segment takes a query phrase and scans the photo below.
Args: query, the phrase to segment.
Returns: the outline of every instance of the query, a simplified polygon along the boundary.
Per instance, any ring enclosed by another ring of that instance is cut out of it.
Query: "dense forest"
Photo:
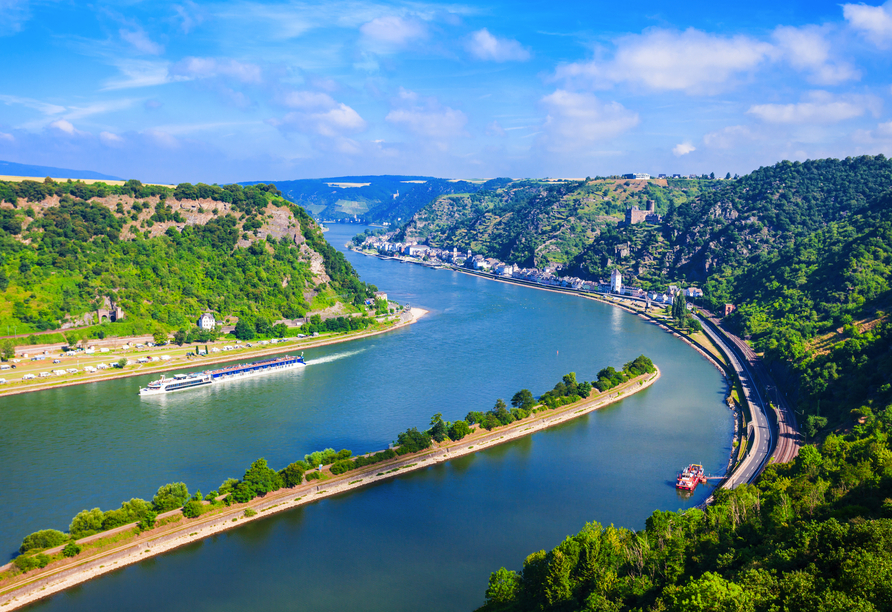
[[[343,313],[355,312],[365,299],[372,296],[375,288],[362,283],[344,256],[326,242],[319,227],[302,208],[284,200],[273,184],[248,187],[182,184],[174,188],[144,185],[134,180],[119,186],[68,181],[59,183],[47,181],[0,182],[0,325],[18,334],[59,328],[63,322],[92,323],[85,315],[113,304],[123,308],[126,320],[92,330],[97,334],[117,334],[119,327],[130,333],[177,329],[192,325],[201,312],[211,310],[220,318],[231,315],[246,319],[293,319],[340,303]]]
[[[591,523],[550,551],[538,551],[528,556],[517,572],[503,568],[491,574],[484,611],[623,611],[628,610],[762,612],[786,610],[801,612],[843,612],[892,610],[892,408],[874,414],[865,414],[849,434],[828,436],[820,447],[805,446],[792,464],[769,465],[756,486],[744,485],[734,490],[719,490],[712,505],[683,512],[654,512],[639,532]]]

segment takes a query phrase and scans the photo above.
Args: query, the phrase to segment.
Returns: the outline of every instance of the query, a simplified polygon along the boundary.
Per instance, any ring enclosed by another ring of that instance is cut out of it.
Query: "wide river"
[[[690,499],[678,496],[673,486],[676,471],[691,462],[702,462],[709,473],[725,472],[734,421],[722,401],[728,387],[717,369],[687,345],[635,316],[591,300],[347,253],[363,279],[388,292],[390,299],[431,311],[415,325],[381,336],[307,351],[305,371],[279,374],[160,398],[140,399],[135,392],[149,377],[96,383],[0,399],[0,496],[4,517],[0,524],[4,557],[11,558],[24,535],[40,528],[66,529],[71,517],[83,508],[109,509],[134,496],[150,499],[158,485],[179,480],[206,493],[262,456],[277,469],[309,452],[328,447],[364,452],[383,448],[408,426],[427,427],[434,412],[454,421],[527,387],[538,396],[572,370],[580,380],[591,380],[604,365],[619,366],[645,353],[663,370],[655,386],[610,407],[530,437],[258,521],[121,570],[35,604],[30,610],[136,611],[348,610],[357,611],[470,610],[482,604],[489,573],[502,566],[519,569],[528,553],[552,547],[590,521],[639,529],[654,509],[673,510],[701,503],[709,491],[704,485]],[[335,224],[325,237],[338,248],[363,227]]]

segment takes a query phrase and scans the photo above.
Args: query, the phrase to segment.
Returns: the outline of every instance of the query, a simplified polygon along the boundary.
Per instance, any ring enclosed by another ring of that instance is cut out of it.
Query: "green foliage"
[[[62,553],[64,557],[69,558],[76,556],[81,552],[82,548],[74,542],[70,542],[63,548]]]
[[[682,512],[655,511],[639,532],[591,524],[553,549],[531,554],[517,573],[501,569],[492,574],[482,610],[518,611],[535,610],[748,610],[887,610],[892,601],[892,420],[892,407],[868,415],[850,435],[828,436],[820,447],[805,446],[792,464],[770,464],[756,485],[744,485],[734,490],[717,490],[712,506]]]
[[[282,478],[283,486],[289,488],[295,487],[303,482],[303,476],[309,467],[304,461],[298,461],[290,464],[281,470],[279,473]]]
[[[240,503],[245,503],[256,497],[278,490],[284,486],[284,478],[276,471],[268,467],[266,460],[262,458],[252,463],[239,483],[233,488],[232,495],[234,500]]]
[[[431,427],[427,432],[431,437],[434,440],[439,443],[444,441],[447,436],[448,424],[444,422],[441,413],[436,413],[431,419]]]
[[[125,325],[115,322],[107,332],[118,335],[127,326],[140,327],[139,333],[186,328],[204,310],[265,321],[303,316],[309,308],[306,288],[315,289],[318,281],[310,269],[309,260],[292,238],[267,239],[238,247],[244,229],[259,229],[267,222],[269,205],[288,210],[311,248],[320,248],[331,282],[321,290],[334,300],[339,297],[353,306],[372,296],[375,289],[361,282],[343,255],[326,243],[318,226],[302,209],[279,198],[274,187],[204,186],[180,185],[175,192],[165,188],[141,188],[153,192],[154,203],[136,201],[129,204],[130,210],[90,199],[126,189],[59,183],[50,184],[0,183],[0,195],[42,199],[61,194],[58,204],[40,208],[21,240],[22,216],[18,210],[0,209],[0,241],[6,258],[0,269],[0,285],[12,309],[4,323],[17,324],[20,330],[33,331],[57,328],[66,316],[77,317],[97,309],[107,297],[126,311]],[[154,208],[154,214],[144,224],[184,222],[178,211],[172,211],[169,198],[177,193],[185,197],[199,193],[209,193],[232,205],[233,212],[213,218],[202,225],[171,226],[161,236],[151,237],[130,223],[146,208]]]
[[[199,500],[191,499],[185,503],[182,509],[183,515],[187,518],[196,518],[201,515],[203,506]]]
[[[84,510],[78,513],[72,520],[69,527],[69,532],[73,538],[78,539],[101,531],[104,514],[98,507],[91,510]]]
[[[16,568],[25,573],[33,569],[45,568],[51,561],[50,557],[42,553],[40,553],[34,556],[21,555],[14,559],[13,564]]]
[[[511,405],[516,408],[520,408],[524,410],[530,410],[536,403],[535,399],[531,392],[527,389],[523,389],[517,392],[511,399]]]
[[[419,432],[417,428],[410,428],[398,435],[397,440],[399,448],[396,452],[401,455],[415,452],[429,448],[431,445],[431,437],[426,433]]]
[[[183,506],[190,496],[187,486],[181,482],[176,483],[170,483],[159,487],[152,501],[154,511],[161,513],[179,508]]]
[[[19,553],[25,553],[31,550],[39,549],[52,548],[60,545],[68,539],[68,536],[60,531],[51,529],[36,531],[25,537],[19,549]]]
[[[458,420],[450,424],[448,435],[451,440],[456,441],[460,440],[471,433],[471,430],[467,422],[462,420]]]

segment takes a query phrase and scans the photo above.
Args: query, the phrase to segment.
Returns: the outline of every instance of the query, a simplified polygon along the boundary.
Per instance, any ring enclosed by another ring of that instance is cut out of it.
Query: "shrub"
[[[252,517],[256,515],[257,515],[257,511],[252,508],[246,508],[244,511],[244,516],[247,517]]]
[[[25,573],[38,567],[39,563],[34,556],[21,555],[14,559],[13,564],[17,569]]]
[[[83,510],[74,517],[69,527],[69,531],[72,537],[77,539],[102,531],[102,523],[104,519],[104,514],[98,507],[91,510]]]
[[[500,426],[501,424],[498,418],[493,414],[489,412],[484,418],[481,424],[484,428],[491,431],[493,429]]]
[[[63,544],[69,537],[61,531],[50,529],[35,532],[25,537],[19,550],[20,553],[24,553],[30,550],[51,548]]]
[[[333,474],[338,475],[354,469],[357,467],[356,463],[350,459],[345,459],[336,462],[332,465],[330,469]]]
[[[399,434],[397,442],[400,446],[399,454],[415,452],[429,448],[431,445],[431,437],[426,433],[419,432],[417,428],[411,428],[404,432]]]
[[[196,518],[200,516],[202,512],[202,503],[194,499],[190,499],[182,508],[183,515],[187,518]]]
[[[455,441],[457,441],[470,434],[471,430],[468,424],[464,420],[459,420],[452,423],[448,431],[449,438]]]
[[[482,412],[476,411],[471,411],[466,415],[465,420],[468,425],[478,424],[482,422],[485,416]]]
[[[155,511],[160,513],[182,507],[190,497],[187,487],[183,482],[161,485],[153,498],[153,504]]]
[[[62,552],[63,556],[69,558],[76,556],[81,553],[81,547],[74,542],[70,542],[63,548]]]
[[[304,474],[307,469],[307,465],[303,461],[298,461],[290,464],[281,470],[279,473],[283,481],[284,486],[289,488],[294,487],[302,483]]]

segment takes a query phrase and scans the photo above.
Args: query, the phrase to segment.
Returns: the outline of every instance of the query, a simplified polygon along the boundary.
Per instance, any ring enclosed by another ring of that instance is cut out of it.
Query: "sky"
[[[257,2],[0,0],[0,160],[94,171],[150,182],[228,182],[378,174],[409,174],[459,178],[596,176],[630,172],[743,174],[780,161],[892,153],[892,3],[845,4],[817,0],[671,3],[652,1],[529,2],[525,0],[458,2],[335,0],[323,2]]]

